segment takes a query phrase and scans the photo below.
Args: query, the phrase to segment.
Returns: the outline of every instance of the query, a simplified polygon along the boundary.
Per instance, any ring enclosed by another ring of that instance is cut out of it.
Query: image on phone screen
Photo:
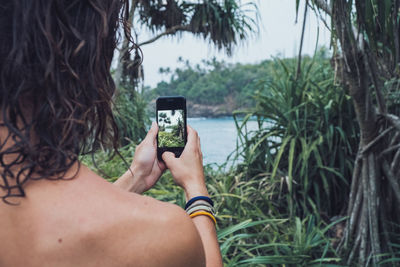
[[[185,147],[185,142],[184,133],[185,135],[184,126],[184,110],[176,109],[178,110],[158,110],[158,125],[159,129],[158,136],[158,147]]]

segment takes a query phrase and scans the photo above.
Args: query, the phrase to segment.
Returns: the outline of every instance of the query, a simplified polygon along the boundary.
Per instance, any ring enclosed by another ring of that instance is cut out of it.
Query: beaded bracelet
[[[196,196],[198,197],[194,197],[187,202],[185,206],[185,210],[193,203],[196,201],[201,200],[207,201],[211,206],[214,206],[213,202],[209,197],[203,196]]]
[[[193,218],[200,215],[205,215],[209,217],[209,218],[213,220],[215,226],[217,223],[215,218],[211,213],[204,211],[198,211],[196,212],[195,212],[189,215],[191,219],[192,218]]]

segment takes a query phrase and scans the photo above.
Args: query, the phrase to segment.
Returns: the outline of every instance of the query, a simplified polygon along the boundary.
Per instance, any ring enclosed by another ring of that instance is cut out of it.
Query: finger
[[[197,147],[198,145],[198,151],[202,160],[203,156],[201,148],[201,143],[200,136],[198,136]]]
[[[162,161],[157,160],[157,162],[156,163],[161,171],[164,172],[167,168],[164,162]]]
[[[151,127],[144,140],[143,141],[149,142],[153,143],[155,140],[157,135],[158,129],[157,123],[155,122],[153,122]]]
[[[187,129],[188,134],[187,141],[187,145],[185,146],[194,147],[197,145],[198,139],[197,141],[198,137],[197,131],[196,131],[191,127],[188,124]]]
[[[201,145],[200,136],[198,136],[197,144],[199,149],[200,151],[201,149]]]
[[[192,128],[189,126],[191,129],[192,133],[195,133],[193,134],[192,135],[193,139],[195,139],[195,141],[193,143],[193,147],[199,150],[200,152],[201,150],[201,148],[200,137],[197,132],[197,131]]]
[[[154,164],[156,164],[161,171],[163,173],[167,168],[168,167],[164,165],[166,164],[162,161],[158,160],[156,160]]]
[[[174,164],[177,159],[175,156],[175,154],[171,152],[164,152],[162,155],[162,159],[163,159],[167,167],[168,167]]]

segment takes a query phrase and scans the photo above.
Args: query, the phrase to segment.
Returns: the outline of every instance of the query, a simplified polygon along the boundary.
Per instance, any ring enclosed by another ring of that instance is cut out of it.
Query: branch
[[[121,49],[118,51],[120,52],[114,77],[115,87],[118,89],[120,86],[122,74],[124,66],[125,63],[123,59],[125,54],[129,49],[129,45],[131,37],[131,30],[133,23],[132,21],[133,19],[137,3],[137,1],[135,0],[136,1],[132,1],[131,6],[129,10],[125,10],[125,12],[128,12],[128,19],[127,24],[124,24],[124,30],[123,28],[124,33],[123,38],[123,43]],[[129,29],[125,28],[129,26]]]
[[[367,49],[365,50],[366,56],[362,58],[364,58],[366,67],[370,74],[372,82],[374,86],[375,93],[377,104],[378,104],[379,112],[382,113],[386,114],[386,104],[378,83],[378,79],[376,75],[378,72],[376,64],[377,64],[376,61],[372,61],[372,56],[370,52],[371,51]]]
[[[357,235],[356,239],[353,245],[353,247],[349,255],[347,263],[348,265],[352,265],[351,264],[355,255],[355,253],[357,250],[360,244],[361,238],[361,236],[359,235]]]
[[[397,171],[397,165],[399,165],[400,159],[400,148],[396,153],[394,157],[390,167],[393,173],[394,172],[395,172],[396,169]]]
[[[350,219],[349,217],[348,224],[348,228],[347,226],[348,231],[346,236],[345,239],[345,247],[347,247],[349,239],[353,236],[355,228],[360,222],[360,211],[362,208],[362,202],[364,197],[363,194],[363,187],[367,185],[363,186],[362,181],[360,181],[358,191],[357,191],[355,199],[352,205],[352,209],[350,214],[349,212]],[[363,175],[361,169],[358,174],[359,176]],[[362,177],[358,177],[357,179],[362,179]]]
[[[378,136],[368,144],[362,149],[361,154],[365,154],[366,153],[383,138],[387,134],[394,129],[393,126],[391,126],[384,131]]]
[[[306,0],[304,13],[303,20],[302,31],[300,45],[298,57],[298,63],[296,75],[296,80],[298,79],[301,72],[301,58],[303,45],[305,30],[306,22],[308,7],[308,0]]]
[[[387,219],[387,209],[386,211],[387,206],[385,205],[381,205],[380,208],[380,218],[386,218],[382,220],[381,221],[381,233],[383,233],[384,243],[385,244],[389,244],[390,243],[390,239],[389,235],[390,231],[388,227]],[[389,245],[389,246],[386,245],[386,250],[387,248],[392,255],[393,255],[394,252],[393,251],[392,246]]]
[[[400,144],[395,145],[391,146],[390,147],[381,152],[382,153],[378,156],[380,157],[384,156],[384,155],[389,153],[395,150],[396,150],[400,149]]]
[[[159,39],[160,38],[164,36],[174,34],[179,31],[189,31],[189,25],[177,25],[172,27],[168,29],[167,29],[162,33],[148,40],[138,44],[138,46],[140,46],[152,43]]]
[[[383,160],[382,164],[382,168],[386,177],[387,177],[395,194],[394,194],[399,205],[400,205],[400,186],[396,179],[396,178],[389,166],[390,165],[386,162],[388,161]]]
[[[389,146],[392,146],[396,144],[396,143],[400,143],[400,138],[399,140],[400,135],[400,131],[397,131],[391,141]]]
[[[332,14],[332,10],[328,3],[326,1],[322,0],[313,0],[313,2],[318,8],[322,10],[327,14],[331,16]]]
[[[359,178],[361,170],[361,162],[362,158],[360,155],[360,153],[357,153],[357,154],[354,167],[353,170],[351,186],[350,193],[348,208],[347,214],[349,215],[352,214],[353,207],[356,196],[357,194],[358,196]]]
[[[362,169],[361,176],[362,174],[363,192],[363,199],[361,209],[362,209],[361,214],[360,230],[361,240],[360,248],[359,253],[360,265],[363,266],[367,257],[369,241],[368,238],[368,231],[370,227],[368,223],[369,222],[368,217],[368,197],[370,196],[369,183],[368,181],[369,177],[368,159],[363,157]]]
[[[379,256],[381,253],[381,244],[379,236],[378,223],[378,205],[377,201],[378,201],[377,191],[379,187],[379,181],[377,173],[377,164],[375,155],[372,153],[368,155],[369,178],[370,188],[370,197],[368,197],[369,225],[370,223],[370,235],[373,258],[374,265],[378,265],[377,264],[379,260]]]
[[[399,132],[400,130],[400,118],[392,114],[383,114],[383,115]]]

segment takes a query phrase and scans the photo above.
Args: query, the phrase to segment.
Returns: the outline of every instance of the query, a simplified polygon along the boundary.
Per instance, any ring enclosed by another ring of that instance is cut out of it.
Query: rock
[[[189,102],[188,101],[187,106],[188,117],[213,117],[228,116],[232,115],[232,113],[234,109],[228,105],[225,104],[213,105],[196,104],[196,103]]]
[[[207,105],[195,103],[188,101],[187,104],[187,112],[188,112],[187,116],[191,118],[196,117],[214,117],[231,116],[233,112],[233,111],[237,109],[235,105],[230,101],[225,101],[227,102],[223,104],[213,105]],[[155,113],[155,100],[153,100],[149,103],[148,108],[150,111],[150,113]]]

